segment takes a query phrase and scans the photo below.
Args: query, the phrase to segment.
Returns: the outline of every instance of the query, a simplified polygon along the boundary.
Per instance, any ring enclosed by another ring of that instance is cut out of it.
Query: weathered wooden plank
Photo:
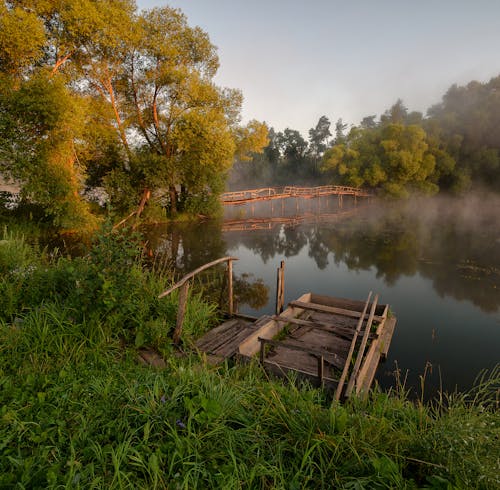
[[[195,346],[201,349],[208,348],[210,344],[217,340],[225,337],[228,331],[232,330],[235,326],[241,320],[234,318],[223,323],[212,329],[208,332],[202,337],[196,341]]]
[[[269,361],[281,366],[286,366],[287,369],[293,369],[308,373],[312,376],[317,376],[318,361],[318,357],[309,353],[282,348],[274,348],[269,352],[267,353],[264,362]],[[324,377],[329,377],[334,378],[337,369],[329,359],[324,358]]]
[[[253,333],[253,329],[245,328],[240,331],[235,333],[232,339],[222,345],[212,353],[222,356],[226,358],[232,357],[238,350],[240,343]]]
[[[345,338],[351,340],[354,335],[355,330],[348,327],[341,326],[341,327],[331,323],[319,323],[315,321],[306,320],[298,319],[284,319],[278,316],[272,316],[273,320],[284,322],[288,324],[300,325],[301,326],[309,327],[313,329],[324,330]],[[374,334],[370,334],[370,338],[374,338],[376,336]]]
[[[267,321],[262,323],[256,331],[239,345],[239,353],[244,356],[251,357],[259,351],[260,347],[260,343],[258,340],[259,336],[266,338],[273,338],[284,328],[284,324],[275,321],[271,318]],[[293,318],[303,311],[294,307],[289,307],[279,316]],[[300,297],[299,300],[307,302],[310,298],[310,293],[306,293]]]
[[[288,349],[306,353],[315,357],[322,356],[325,358],[325,361],[329,362],[336,367],[340,368],[341,370],[344,364],[344,360],[334,353],[327,350],[316,347],[317,348],[312,348],[309,346],[301,345],[300,341],[293,341],[293,339],[289,339],[285,342],[281,341],[276,341],[269,339],[259,338],[259,341],[273,346],[273,347],[281,349]]]
[[[289,303],[292,306],[298,307],[303,309],[307,309],[334,314],[347,316],[355,318],[359,318],[361,316],[361,312],[323,305],[315,303],[308,303],[300,301],[293,301]],[[383,321],[383,317],[379,316],[374,316],[374,320],[379,322]]]
[[[352,299],[328,296],[311,293],[311,303],[321,304],[327,306],[337,307],[339,308],[361,312],[363,310],[365,302],[360,300],[356,300]],[[382,316],[384,309],[387,305],[382,304],[378,304],[376,309],[375,314],[376,315]],[[368,307],[370,310],[371,306],[371,302]]]
[[[392,317],[386,320],[384,328],[380,338],[381,357],[385,359],[387,356],[390,345],[395,328],[396,322],[396,318]]]
[[[359,318],[356,318],[315,311],[308,310],[310,314],[309,319],[320,324],[327,323],[332,323],[339,327],[348,329],[354,332],[356,328]]]
[[[368,335],[363,335],[363,339],[360,347],[358,351],[356,361],[347,386],[345,393],[346,397],[349,397],[354,387],[359,369],[363,360],[364,353],[368,339]],[[369,317],[364,333],[369,334],[373,320],[377,302],[378,300],[378,295],[376,295],[372,304]]]
[[[243,319],[238,318],[230,320],[210,331],[195,344],[201,350],[222,356],[231,357],[238,348],[240,343],[244,341],[247,337],[252,335],[261,325],[269,320],[270,316],[264,315],[253,323]]]
[[[377,334],[378,338],[371,344],[362,366],[356,379],[356,393],[358,394],[366,395],[371,387],[380,361],[381,347],[380,340],[384,334],[386,323],[382,322],[377,328]]]
[[[293,372],[299,379],[310,381],[313,385],[317,383],[317,376],[308,372],[303,371],[298,367],[291,367],[284,365],[280,364],[276,364],[272,361],[264,360],[264,367],[266,371],[276,376],[283,378],[288,378],[289,372]],[[326,389],[333,389],[336,387],[337,381],[333,378],[324,375],[323,382]]]
[[[358,336],[361,329],[362,325],[365,315],[372,293],[371,291],[370,291],[359,319],[357,327],[351,343],[347,358],[345,362],[339,383],[336,390],[335,397],[336,401],[340,399],[343,387],[346,377],[348,373],[349,367],[352,357]]]
[[[350,341],[343,339],[332,333],[322,330],[311,329],[308,327],[301,327],[301,329],[307,330],[302,336],[296,335],[297,331],[288,337],[302,344],[311,346],[312,348],[317,349],[326,350],[330,352],[334,352],[345,358],[349,349]]]
[[[228,280],[228,311],[229,315],[233,315],[233,265],[232,260],[228,260],[227,270]]]

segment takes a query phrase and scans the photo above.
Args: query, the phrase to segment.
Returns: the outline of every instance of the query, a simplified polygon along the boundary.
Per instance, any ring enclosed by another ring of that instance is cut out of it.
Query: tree
[[[49,78],[46,73],[41,73],[20,84],[13,84],[10,78],[1,79],[0,114],[0,172],[23,183],[22,196],[41,205],[56,226],[69,229],[94,227],[95,223],[88,206],[79,195],[84,174],[78,163],[78,136],[83,134],[84,128],[84,101],[75,98],[69,93],[60,77]]]
[[[434,193],[439,190],[438,183],[440,177],[452,168],[454,163],[451,157],[429,143],[426,132],[418,125],[391,124],[380,125],[371,129],[353,128],[343,143],[335,145],[325,153],[322,167],[323,171],[329,174],[335,182],[359,187],[364,186],[381,189],[384,194],[396,197],[407,197],[412,190],[427,193]]]
[[[313,157],[317,158],[321,157],[328,146],[328,138],[332,135],[330,131],[330,126],[331,124],[329,120],[326,116],[321,116],[316,125],[315,128],[311,128],[309,131],[309,146],[310,152]]]
[[[460,190],[472,182],[476,182],[491,189],[500,190],[500,75],[486,83],[474,81],[462,87],[455,85],[451,86],[443,97],[441,102],[428,110],[428,117],[425,123],[426,129],[440,139],[442,148],[454,157],[457,162],[456,170],[448,181],[449,188]]]

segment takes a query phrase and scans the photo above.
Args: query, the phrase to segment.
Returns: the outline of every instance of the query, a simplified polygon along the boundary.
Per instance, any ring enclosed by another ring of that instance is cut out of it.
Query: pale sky
[[[189,24],[199,26],[208,33],[213,44],[217,46],[221,65],[215,81],[218,85],[241,89],[244,97],[243,120],[255,119],[266,122],[277,130],[298,129],[307,138],[309,128],[315,126],[320,116],[325,115],[334,123],[340,117],[349,124],[358,124],[365,115],[381,114],[400,97],[409,110],[425,111],[440,100],[445,91],[454,83],[462,85],[472,80],[484,82],[500,74],[500,0],[241,0],[137,0],[139,8],[167,5],[180,9],[186,14]]]

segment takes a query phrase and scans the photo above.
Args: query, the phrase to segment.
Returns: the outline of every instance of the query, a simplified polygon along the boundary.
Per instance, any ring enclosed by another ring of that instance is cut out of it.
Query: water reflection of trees
[[[266,262],[277,255],[288,257],[295,256],[305,247],[319,269],[326,268],[330,260],[338,264],[343,262],[352,270],[365,270],[374,267],[379,278],[391,286],[402,276],[411,276],[418,273],[431,280],[437,293],[442,296],[448,295],[460,300],[469,300],[487,312],[496,311],[500,305],[500,224],[494,212],[483,212],[466,216],[447,202],[436,201],[431,205],[409,203],[405,206],[395,205],[391,207],[363,209],[356,215],[332,224],[303,224],[294,227],[226,234],[226,240],[231,247],[243,245],[257,254]]]
[[[179,278],[197,268],[205,264],[227,255],[227,247],[222,235],[220,223],[213,221],[195,224],[174,224],[153,226],[145,230],[148,246],[152,256],[152,263],[155,267],[168,270]],[[255,278],[250,274],[245,274],[235,277],[233,286],[235,306],[246,304],[255,309],[261,308],[267,304],[268,300],[269,289],[260,278]],[[209,270],[197,277],[198,285],[203,287],[206,296],[210,297],[213,301],[222,303],[227,295],[227,286],[225,270],[226,265],[221,265]]]

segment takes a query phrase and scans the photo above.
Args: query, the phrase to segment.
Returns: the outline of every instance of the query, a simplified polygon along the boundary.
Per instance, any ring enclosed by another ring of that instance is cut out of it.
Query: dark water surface
[[[388,303],[398,320],[387,361],[380,366],[377,377],[383,388],[395,384],[394,370],[399,369],[407,387],[419,390],[421,376],[426,375],[426,392],[431,393],[441,385],[446,390],[470,388],[481,369],[493,367],[500,360],[500,200],[479,196],[463,200],[425,199],[404,203],[384,204],[355,202],[345,197],[341,207],[336,197],[317,200],[262,203],[258,206],[234,207],[227,209],[224,223],[211,222],[192,226],[155,228],[151,233],[151,241],[157,252],[169,260],[182,272],[187,272],[207,262],[226,255],[239,257],[234,267],[240,297],[239,312],[256,315],[274,313],[276,270],[281,260],[285,260],[285,301],[290,301],[309,291],[321,294],[365,300],[370,290],[380,295],[379,303]]]

